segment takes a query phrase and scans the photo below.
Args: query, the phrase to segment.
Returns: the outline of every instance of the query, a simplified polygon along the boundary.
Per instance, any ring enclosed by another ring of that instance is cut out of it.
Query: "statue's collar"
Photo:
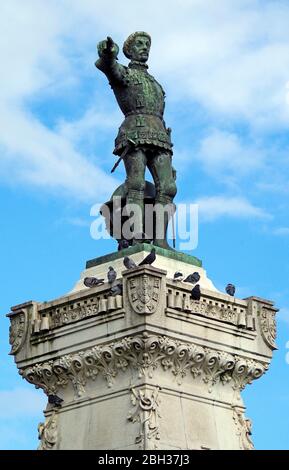
[[[149,66],[145,63],[139,61],[135,61],[135,60],[129,63],[128,67],[132,69],[136,69],[140,70],[147,71],[148,67]]]

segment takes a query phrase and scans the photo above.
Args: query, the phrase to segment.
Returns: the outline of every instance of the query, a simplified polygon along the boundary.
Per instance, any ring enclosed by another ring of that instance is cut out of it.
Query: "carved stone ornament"
[[[38,437],[41,441],[40,446],[39,444],[38,450],[53,450],[57,442],[58,432],[57,425],[58,417],[55,411],[54,411],[50,417],[46,418],[45,423],[40,423],[38,426],[38,433],[39,433]]]
[[[9,336],[9,341],[11,348],[10,354],[13,355],[19,351],[23,345],[26,337],[28,326],[28,321],[26,308],[22,310],[9,315],[10,319]]]
[[[239,437],[240,449],[243,450],[254,450],[254,445],[251,438],[252,432],[252,424],[250,419],[246,419],[242,410],[236,407],[235,406],[234,411],[233,417],[237,430],[237,436]]]
[[[151,379],[157,369],[161,368],[174,376],[178,384],[182,384],[183,378],[190,375],[194,379],[200,380],[207,384],[210,393],[214,385],[221,382],[225,385],[229,382],[233,389],[243,389],[247,384],[260,377],[269,368],[267,364],[192,344],[183,343],[165,336],[144,334],[124,338],[110,344],[99,346],[42,363],[18,371],[28,382],[32,383],[38,388],[42,388],[47,394],[55,394],[59,388],[72,384],[75,391],[76,397],[81,397],[85,392],[85,386],[88,380],[94,380],[101,375],[111,388],[118,374],[127,370],[136,371],[140,379],[146,375]]]
[[[148,315],[155,313],[158,306],[160,297],[160,293],[161,279],[155,276],[144,274],[133,278],[128,279],[128,296],[130,304],[135,313]]]
[[[261,333],[264,340],[267,345],[272,349],[276,349],[276,345],[275,341],[276,337],[276,323],[275,316],[276,312],[274,310],[267,308],[264,306],[262,306],[260,312],[260,318],[259,316],[260,321]]]
[[[189,293],[181,291],[175,288],[170,286],[167,295],[167,305],[168,309],[175,309],[184,312],[194,314],[238,326],[242,325],[242,327],[246,326],[247,310],[245,306],[231,303],[224,301],[218,301],[214,300],[214,302],[202,296],[202,301],[196,301],[192,299]],[[244,318],[245,324],[243,321]]]
[[[158,449],[157,443],[160,439],[159,426],[159,418],[161,418],[159,411],[159,388],[157,387],[152,390],[140,389],[136,389],[132,388],[131,400],[134,408],[128,415],[128,420],[133,423],[137,422],[140,423],[140,432],[135,441],[136,444],[140,444],[140,449]]]

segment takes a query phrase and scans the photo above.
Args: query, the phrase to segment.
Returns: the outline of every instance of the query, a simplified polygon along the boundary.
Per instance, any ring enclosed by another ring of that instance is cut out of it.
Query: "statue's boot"
[[[168,225],[175,212],[176,208],[175,204],[172,202],[171,198],[164,196],[160,196],[155,198],[155,210],[156,208],[155,215],[155,236],[153,242],[154,245],[164,249],[171,250],[173,251],[173,248],[168,244],[167,239],[167,235]],[[158,213],[157,207],[161,211]]]

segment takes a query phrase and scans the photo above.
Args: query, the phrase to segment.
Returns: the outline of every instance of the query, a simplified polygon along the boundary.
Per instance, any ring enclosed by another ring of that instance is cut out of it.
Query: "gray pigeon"
[[[123,287],[122,284],[118,284],[110,288],[110,294],[113,296],[122,295],[123,291]]]
[[[125,240],[120,240],[118,246],[118,251],[120,251],[129,247],[129,243],[128,241],[124,239]]]
[[[235,294],[236,289],[234,285],[233,284],[229,284],[225,287],[227,288],[225,289],[227,294],[231,296],[234,296]]]
[[[61,407],[61,405],[63,401],[63,399],[62,399],[56,395],[50,394],[48,396],[48,403],[52,405],[57,407]]]
[[[140,266],[149,264],[149,265],[153,264],[154,260],[155,262],[156,256],[156,251],[154,247],[151,252],[139,265]]]
[[[193,274],[188,275],[186,279],[184,279],[184,282],[189,282],[187,283],[195,284],[200,280],[200,276],[198,272],[194,272]]]
[[[93,277],[88,277],[84,278],[84,282],[83,280],[85,286],[91,288],[100,285],[104,284],[104,279],[100,279]]]
[[[181,280],[179,281],[183,280],[183,276],[184,277],[182,273],[180,272],[175,272],[174,274],[174,278],[172,279],[177,280]]]
[[[193,300],[199,301],[201,296],[201,293],[199,284],[195,285],[191,292],[191,296]]]
[[[130,269],[136,268],[137,266],[135,262],[127,256],[125,256],[123,262],[124,266],[129,270]]]
[[[111,284],[115,281],[117,277],[117,273],[111,265],[109,268],[109,270],[107,274],[108,282]]]

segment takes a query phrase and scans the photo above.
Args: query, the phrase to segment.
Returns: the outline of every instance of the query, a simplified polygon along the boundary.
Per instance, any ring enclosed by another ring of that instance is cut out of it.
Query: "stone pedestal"
[[[28,382],[43,389],[47,395],[56,395],[64,400],[59,408],[48,403],[45,413],[45,421],[39,425],[40,449],[64,449],[253,449],[250,420],[246,419],[240,392],[248,384],[262,376],[268,368],[275,345],[275,309],[272,302],[254,297],[242,300],[228,296],[215,288],[196,258],[157,249],[157,259],[153,266],[146,265],[126,271],[121,261],[126,253],[138,262],[146,256],[151,247],[142,245],[89,262],[82,278],[70,293],[58,299],[44,303],[28,302],[12,308],[10,315],[10,342],[19,372]],[[123,294],[112,297],[109,284],[87,289],[81,280],[86,276],[106,274],[108,265],[113,265],[118,272],[118,282],[123,284]],[[190,296],[192,285],[171,279],[177,269],[187,274],[197,271],[201,274],[201,301],[193,301]]]

